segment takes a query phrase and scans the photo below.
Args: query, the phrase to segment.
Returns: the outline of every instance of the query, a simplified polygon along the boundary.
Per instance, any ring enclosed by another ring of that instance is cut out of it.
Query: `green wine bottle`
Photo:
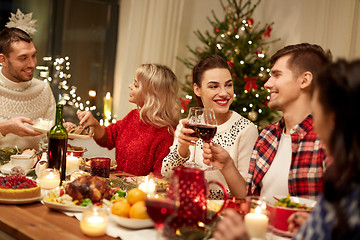
[[[61,176],[61,184],[64,179],[65,181],[66,173],[66,161],[67,143],[68,135],[66,130],[62,124],[63,112],[63,104],[58,103],[56,107],[56,115],[55,124],[50,130],[48,136],[49,140],[48,145],[48,168],[55,168],[60,170]]]

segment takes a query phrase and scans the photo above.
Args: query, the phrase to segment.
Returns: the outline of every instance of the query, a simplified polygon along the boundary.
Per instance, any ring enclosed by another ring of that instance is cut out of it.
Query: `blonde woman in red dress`
[[[130,86],[129,102],[137,104],[137,109],[131,111],[121,120],[106,127],[101,126],[89,111],[78,111],[77,114],[81,124],[85,127],[90,126],[94,127],[94,139],[98,145],[112,149],[115,147],[115,151],[118,170],[139,176],[143,176],[153,172],[156,174],[160,174],[163,159],[169,152],[169,148],[172,144],[175,126],[177,125],[180,117],[180,110],[178,100],[178,82],[174,73],[167,66],[156,64],[142,64],[136,71],[136,75],[134,81]]]

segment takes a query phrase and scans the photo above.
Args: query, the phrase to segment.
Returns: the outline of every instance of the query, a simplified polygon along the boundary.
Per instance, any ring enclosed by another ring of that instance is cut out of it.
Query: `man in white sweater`
[[[25,124],[32,125],[37,119],[42,118],[53,120],[55,116],[56,105],[54,97],[49,84],[43,81],[33,78],[33,72],[37,63],[36,56],[36,49],[30,36],[25,32],[16,28],[5,28],[0,33],[0,63],[2,66],[0,74],[0,122],[9,126],[16,126],[17,129],[10,132],[10,128],[0,129],[0,147],[12,147],[16,146],[21,149],[28,148],[38,148],[38,143],[42,138],[47,137],[39,132],[33,130]],[[15,135],[21,128],[22,133]]]

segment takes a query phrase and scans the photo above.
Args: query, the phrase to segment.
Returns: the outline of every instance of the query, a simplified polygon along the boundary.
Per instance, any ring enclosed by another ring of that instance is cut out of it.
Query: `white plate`
[[[44,197],[44,193],[42,191],[41,196],[33,198],[21,199],[1,199],[0,197],[0,203],[7,204],[26,204],[35,202],[39,201]]]
[[[68,133],[68,138],[75,139],[89,139],[92,137],[88,135],[83,135],[77,134]]]
[[[152,220],[150,219],[134,219],[122,217],[112,214],[111,213],[111,218],[118,224],[123,227],[125,227],[131,229],[137,229],[148,228],[154,226],[154,224]]]
[[[66,205],[64,204],[56,203],[42,200],[41,203],[45,205],[47,207],[51,209],[64,211],[77,212],[81,212],[87,207],[81,206]]]
[[[11,171],[12,168],[14,167],[10,161],[9,163],[7,163],[1,166],[0,169],[1,173],[6,174],[4,175],[9,175]],[[25,172],[26,174],[32,170],[34,168],[32,168],[26,171]]]
[[[49,132],[50,129],[44,129],[36,126],[32,126],[30,125],[33,129],[42,133],[46,133]]]

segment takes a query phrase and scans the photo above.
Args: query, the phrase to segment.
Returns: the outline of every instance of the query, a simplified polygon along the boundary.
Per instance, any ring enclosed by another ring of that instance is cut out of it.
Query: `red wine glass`
[[[148,193],[145,203],[149,217],[153,220],[155,227],[157,231],[157,240],[163,239],[163,232],[165,224],[169,221],[176,216],[177,209],[179,205],[179,200],[178,191],[172,191],[171,194],[169,192],[162,189],[157,189],[152,193]],[[172,185],[171,189],[178,188],[177,177],[174,175],[170,181],[171,186]]]
[[[190,134],[188,134],[192,137],[199,137],[198,134],[196,127],[200,122],[200,117],[203,111],[203,108],[199,107],[191,107],[189,110],[188,119],[189,123],[184,127],[194,130],[194,132]],[[195,141],[194,151],[192,160],[185,163],[184,165],[185,167],[196,168],[201,168],[202,166],[195,161],[196,157],[196,143]]]
[[[203,108],[201,114],[197,114],[199,115],[199,120],[197,125],[196,123],[196,128],[198,136],[206,143],[210,143],[217,131],[217,124],[215,114],[213,109],[211,108]],[[203,169],[204,171],[211,170],[216,170],[218,169],[212,166],[207,167],[209,168]]]

